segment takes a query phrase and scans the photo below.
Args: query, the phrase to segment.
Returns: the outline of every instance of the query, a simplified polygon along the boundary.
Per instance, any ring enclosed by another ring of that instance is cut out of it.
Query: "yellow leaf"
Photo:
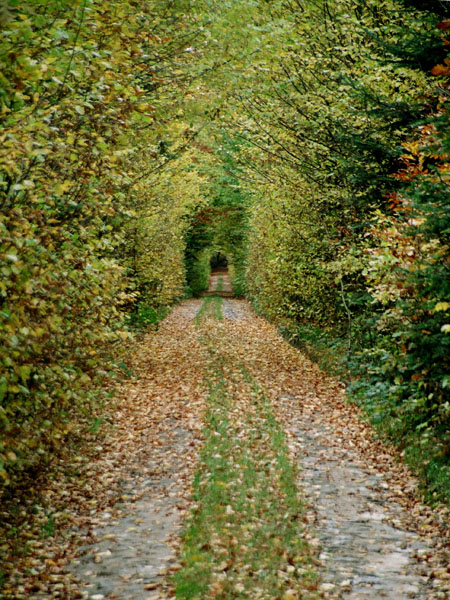
[[[433,312],[444,311],[450,309],[450,303],[448,302],[438,302],[433,309]]]
[[[69,181],[67,180],[62,183],[58,183],[54,186],[53,190],[55,194],[59,195],[63,195],[71,186],[73,181]]]

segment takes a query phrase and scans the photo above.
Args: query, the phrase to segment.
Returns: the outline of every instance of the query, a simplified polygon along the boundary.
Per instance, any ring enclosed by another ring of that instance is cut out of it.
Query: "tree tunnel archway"
[[[203,209],[195,215],[186,239],[186,280],[188,292],[197,297],[208,288],[211,271],[221,269],[228,270],[236,295],[243,295],[244,267],[245,250],[244,246],[246,219],[244,207],[214,206]]]
[[[227,256],[220,251],[216,251],[218,252],[213,253],[210,259],[210,264],[211,270],[228,270],[228,260]]]

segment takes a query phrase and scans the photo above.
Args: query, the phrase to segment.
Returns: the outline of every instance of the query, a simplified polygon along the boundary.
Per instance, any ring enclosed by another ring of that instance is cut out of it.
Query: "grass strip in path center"
[[[204,320],[211,319],[213,323],[215,319],[221,321],[223,318],[222,314],[222,310],[223,298],[218,296],[209,296],[204,299],[203,303],[194,320],[194,322],[198,327]]]
[[[274,416],[264,391],[240,365],[233,351],[233,340],[227,339],[221,322],[207,319],[199,323],[211,357],[207,381],[209,393],[205,440],[194,484],[195,506],[183,535],[182,566],[176,576],[176,598],[194,600],[215,599],[289,600],[317,598],[317,578],[312,567],[312,555],[302,536],[303,505],[297,491],[295,469],[290,462],[284,433]]]

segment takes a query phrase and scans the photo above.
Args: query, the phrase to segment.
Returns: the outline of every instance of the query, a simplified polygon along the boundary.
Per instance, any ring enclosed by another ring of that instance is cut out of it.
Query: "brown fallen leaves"
[[[236,338],[240,340],[239,351],[248,368],[268,392],[278,413],[278,418],[288,426],[290,419],[290,414],[281,398],[288,396],[296,399],[298,410],[304,411],[330,430],[342,448],[350,449],[358,453],[360,464],[372,471],[385,473],[390,485],[380,491],[380,500],[399,503],[404,510],[399,526],[425,537],[432,548],[430,552],[420,554],[415,557],[422,563],[424,575],[433,588],[429,599],[450,597],[450,535],[449,512],[445,506],[430,507],[422,502],[417,479],[412,476],[409,470],[402,461],[400,453],[393,447],[376,438],[373,428],[367,423],[357,407],[346,402],[344,385],[325,375],[316,365],[284,341],[273,326],[263,319],[254,317],[245,302],[235,300],[234,304],[242,304],[241,311],[247,312],[246,316],[230,324]],[[295,445],[290,448],[295,454]]]
[[[246,598],[258,600],[317,599],[318,579],[315,570],[315,552],[306,544],[303,523],[304,506],[296,484],[296,467],[289,459],[281,424],[276,422],[268,398],[256,379],[250,376],[240,349],[242,338],[229,326],[229,322],[214,320],[216,299],[205,303],[211,310],[204,311],[198,320],[202,338],[208,349],[207,384],[210,390],[205,428],[205,442],[195,480],[196,507],[189,520],[183,539],[182,566],[176,577],[178,599],[227,600]],[[245,335],[245,329],[238,333]]]
[[[178,308],[168,318],[157,333],[150,333],[129,351],[128,363],[135,375],[123,383],[117,391],[114,403],[106,409],[107,425],[96,434],[89,434],[75,456],[68,456],[55,467],[47,479],[38,480],[28,496],[23,490],[21,496],[25,503],[20,506],[13,502],[3,508],[2,518],[9,536],[3,536],[2,549],[5,557],[4,566],[6,580],[2,596],[9,599],[36,598],[82,598],[82,587],[64,568],[75,557],[80,546],[90,544],[100,535],[102,523],[121,519],[125,502],[136,502],[142,493],[140,482],[149,476],[156,482],[162,480],[179,457],[173,455],[171,444],[175,431],[181,429],[190,433],[189,442],[183,453],[182,467],[176,466],[179,486],[184,492],[179,501],[179,508],[185,510],[185,499],[190,493],[191,472],[195,466],[197,449],[201,436],[201,416],[203,409],[203,351],[197,339],[192,319],[199,307],[199,301],[191,301]],[[13,523],[18,523],[12,511],[17,511],[21,518],[16,538],[11,530]],[[161,499],[165,494],[160,485],[155,491]]]
[[[96,433],[90,433],[70,458],[55,465],[50,476],[29,482],[30,490],[18,490],[22,503],[3,503],[0,548],[5,559],[5,583],[2,597],[6,599],[83,597],[83,587],[64,569],[80,548],[96,539],[105,519],[119,522],[128,503],[137,502],[142,492],[140,481],[149,477],[159,482],[180,463],[180,447],[172,444],[175,429],[182,428],[191,433],[189,444],[183,449],[182,468],[176,467],[182,493],[179,498],[180,509],[185,510],[191,493],[191,482],[202,437],[201,430],[206,392],[204,385],[205,346],[193,324],[193,318],[199,307],[199,301],[189,301],[174,311],[157,333],[151,333],[130,350],[129,362],[136,375],[124,383],[117,392],[116,399],[106,412],[107,424]],[[397,502],[404,507],[403,526],[429,539],[430,550],[417,556],[437,594],[449,589],[450,571],[448,512],[444,507],[431,508],[421,503],[417,482],[410,474],[396,451],[375,438],[371,428],[361,416],[357,408],[346,403],[343,386],[323,374],[316,366],[287,344],[271,325],[252,313],[245,302],[235,300],[225,309],[234,319],[223,322],[227,337],[234,340],[233,346],[223,350],[230,360],[241,363],[270,396],[278,421],[285,424],[289,441],[289,411],[279,398],[285,396],[295,398],[299,411],[305,411],[331,430],[342,447],[357,451],[361,461],[367,468],[387,473],[390,487],[379,491],[383,498]],[[298,591],[289,587],[285,592],[285,598],[295,598]],[[148,589],[147,595],[160,597],[160,591]],[[290,443],[291,458],[295,458],[296,446]],[[170,588],[160,586],[161,593],[170,594]],[[177,540],[175,533],[172,542],[176,548]],[[157,494],[165,496],[159,487]],[[240,392],[247,393],[244,385]]]

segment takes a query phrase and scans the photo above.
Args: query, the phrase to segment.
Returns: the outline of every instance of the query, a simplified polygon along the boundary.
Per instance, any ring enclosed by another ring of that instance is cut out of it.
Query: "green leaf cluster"
[[[249,52],[243,60],[233,62],[234,75],[217,76],[217,86],[229,82],[219,123],[238,144],[232,151],[248,215],[245,233],[246,289],[256,308],[289,330],[322,329],[343,342],[334,346],[346,349],[347,372],[353,372],[357,401],[364,405],[380,428],[399,444],[423,476],[430,492],[442,498],[450,480],[448,372],[448,278],[448,66],[445,43],[447,24],[442,22],[442,13],[397,0],[378,2],[335,0],[328,2],[302,2],[240,3]]]
[[[196,25],[186,21],[186,2],[67,0],[12,0],[2,8],[0,42],[0,204],[0,475],[7,484],[21,471],[48,461],[83,417],[92,415],[123,342],[130,336],[124,318],[125,312],[138,311],[139,302],[158,311],[183,294],[185,233],[190,215],[203,200],[202,177],[182,164],[191,133],[181,119],[179,99],[188,64],[195,59],[183,50],[194,34]],[[176,159],[182,161],[178,174],[169,171]]]

